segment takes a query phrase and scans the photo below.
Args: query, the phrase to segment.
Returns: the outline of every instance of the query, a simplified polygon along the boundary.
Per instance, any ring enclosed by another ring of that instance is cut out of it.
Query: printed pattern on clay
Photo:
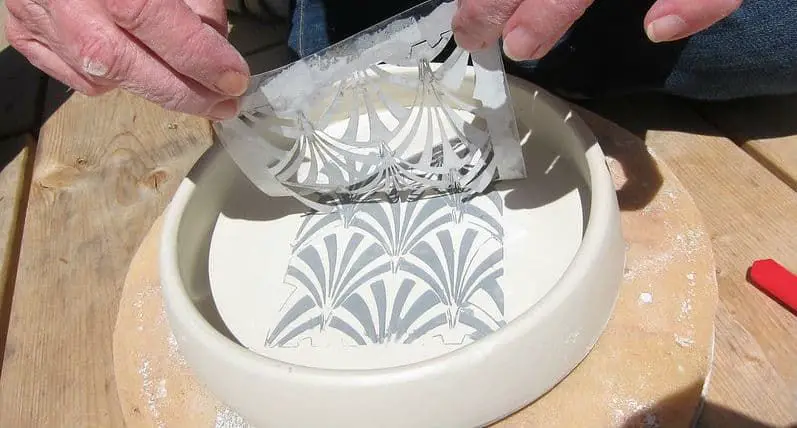
[[[504,292],[501,286],[503,271],[503,228],[500,221],[504,204],[496,191],[476,196],[461,191],[433,197],[409,197],[405,199],[376,202],[349,203],[346,210],[308,215],[297,233],[285,280],[294,290],[282,307],[279,319],[268,333],[266,343],[268,347],[329,346],[359,346],[390,343],[411,344],[432,340],[448,345],[462,345],[486,336],[504,325]]]

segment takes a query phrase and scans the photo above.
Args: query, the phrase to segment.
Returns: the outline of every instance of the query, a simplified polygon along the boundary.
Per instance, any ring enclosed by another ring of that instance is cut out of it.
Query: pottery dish
[[[527,178],[499,182],[473,199],[451,194],[410,201],[351,204],[334,213],[312,213],[294,197],[267,197],[250,182],[220,143],[209,149],[180,186],[165,215],[160,252],[161,279],[167,313],[180,350],[200,381],[218,398],[256,427],[478,427],[497,421],[535,401],[568,375],[590,352],[610,319],[621,284],[625,253],[615,189],[596,137],[565,103],[532,84],[508,76],[522,142]],[[345,116],[327,132],[343,132]],[[472,86],[472,71],[464,80]]]

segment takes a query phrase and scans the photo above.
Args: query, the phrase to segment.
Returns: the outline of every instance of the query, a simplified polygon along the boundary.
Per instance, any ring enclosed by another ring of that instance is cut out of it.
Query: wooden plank
[[[118,90],[94,99],[75,94],[53,114],[41,130],[33,173],[0,388],[0,427],[114,427],[123,425],[113,375],[111,340],[123,280],[132,254],[156,217],[160,214],[186,172],[213,140],[208,121],[164,111],[147,102]]]
[[[696,108],[703,117],[739,145],[766,168],[785,182],[793,189],[797,190],[797,95],[754,98],[720,103],[704,103],[696,104]]]
[[[717,320],[715,361],[708,398],[701,425],[709,427],[753,426],[791,426],[797,419],[797,340],[797,318],[746,282],[746,271],[755,259],[774,258],[793,271],[797,271],[797,194],[728,139],[721,136],[684,104],[676,104],[667,99],[646,97],[600,104],[587,103],[590,108],[645,137],[647,145],[664,159],[692,194],[710,231],[717,264],[720,304]]]
[[[29,134],[0,141],[0,203],[0,376],[2,372],[2,353],[5,343],[14,285],[24,211],[26,204],[28,180],[30,167],[29,158],[30,150],[33,145],[33,139]]]
[[[36,131],[39,97],[45,78],[44,74],[34,67],[20,54],[14,49],[10,47],[5,37],[6,20],[8,13],[4,0],[0,0],[0,137],[5,137],[26,132]]]

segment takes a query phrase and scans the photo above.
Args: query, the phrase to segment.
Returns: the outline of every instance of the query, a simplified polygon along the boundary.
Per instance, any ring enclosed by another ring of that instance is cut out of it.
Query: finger
[[[480,50],[493,43],[501,36],[503,27],[523,0],[459,0],[458,9],[452,21],[452,27],[457,45],[466,50],[473,51]]]
[[[159,57],[169,66],[181,74],[191,78],[208,88],[229,96],[241,96],[248,87],[249,71],[246,61],[230,44],[225,37],[206,24],[181,0],[105,0],[114,21]]]
[[[33,36],[37,38],[47,37],[51,24],[51,19],[46,9],[36,2],[30,1],[8,1],[7,8],[10,16],[16,18],[20,28],[25,28]]]
[[[30,63],[48,75],[75,90],[89,96],[101,95],[112,88],[98,85],[85,78],[45,45],[34,38],[26,36],[27,31],[14,15],[8,14],[6,24],[6,36],[9,43],[31,62]]]
[[[178,111],[219,120],[234,116],[238,110],[237,101],[210,90],[190,79],[186,78],[168,67],[107,18],[100,14],[99,4],[86,3],[79,6],[55,6],[52,13],[56,16],[58,41],[62,44],[57,50],[64,52],[65,60],[91,81],[107,85],[118,86],[170,110]]]
[[[218,0],[184,0],[185,4],[205,23],[214,28],[226,38],[229,34],[228,21],[226,7],[224,1]]]
[[[525,0],[505,24],[503,35],[503,45],[505,54],[510,58],[517,61],[524,60],[539,59],[547,53],[565,33],[570,26],[580,17],[591,4],[593,0]]]
[[[689,36],[705,29],[729,15],[740,7],[742,0],[703,0],[699,1],[689,0],[659,0],[649,10],[644,22],[646,31],[650,40],[654,42],[663,42],[677,40]]]

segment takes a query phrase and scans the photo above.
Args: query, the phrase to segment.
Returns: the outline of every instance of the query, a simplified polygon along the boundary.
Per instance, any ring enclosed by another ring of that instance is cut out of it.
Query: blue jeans
[[[661,44],[651,43],[644,34],[642,20],[653,0],[596,0],[584,15],[542,60],[516,63],[506,59],[507,72],[527,79],[562,96],[572,98],[594,98],[646,91],[661,92],[698,100],[722,100],[753,96],[797,93],[797,3],[791,0],[746,0],[735,13],[706,30],[685,40]],[[311,54],[421,2],[417,0],[295,0],[289,44],[299,57]]]

